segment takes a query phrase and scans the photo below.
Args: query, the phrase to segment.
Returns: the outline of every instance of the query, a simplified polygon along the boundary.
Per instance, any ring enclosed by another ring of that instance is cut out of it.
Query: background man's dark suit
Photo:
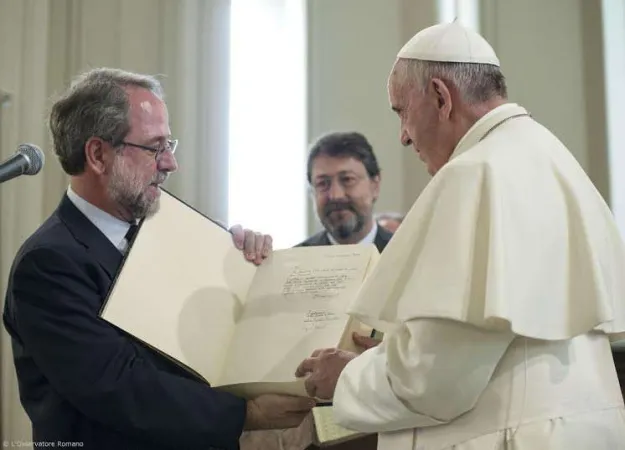
[[[319,246],[332,245],[329,239],[326,231],[325,230],[312,236],[296,246]],[[374,242],[379,252],[381,253],[392,237],[392,233],[384,228],[379,225]]]
[[[33,423],[33,441],[81,441],[86,449],[118,450],[127,449],[236,449],[245,418],[246,402],[231,395],[217,392],[198,382],[164,358],[127,338],[96,316],[122,261],[122,253],[65,196],[57,210],[21,248],[11,270],[3,320],[11,337],[22,402]]]
[[[377,435],[372,435],[329,447],[334,450],[375,450],[377,447]],[[319,246],[332,245],[325,230],[312,236],[296,246]],[[374,242],[379,252],[381,253],[392,237],[392,233],[384,228],[378,225],[378,229],[375,237]],[[318,448],[313,446],[308,448],[310,450]]]

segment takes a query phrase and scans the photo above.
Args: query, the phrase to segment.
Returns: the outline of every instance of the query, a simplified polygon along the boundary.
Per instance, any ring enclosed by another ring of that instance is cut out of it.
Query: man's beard
[[[149,198],[146,193],[148,187],[144,181],[136,174],[134,170],[127,165],[125,159],[117,156],[113,164],[111,177],[107,188],[111,199],[131,214],[133,220],[138,220],[152,216],[158,211],[159,205],[159,197]],[[163,172],[159,172],[153,178],[149,184],[156,183],[161,184],[166,180],[167,174]]]
[[[349,202],[329,202],[324,206],[323,211],[322,222],[327,231],[331,233],[336,239],[343,240],[347,239],[353,235],[360,232],[364,227],[366,222],[365,218],[358,210],[353,203],[348,201]],[[354,214],[349,216],[347,220],[336,223],[330,218],[331,213],[336,211],[349,211]]]

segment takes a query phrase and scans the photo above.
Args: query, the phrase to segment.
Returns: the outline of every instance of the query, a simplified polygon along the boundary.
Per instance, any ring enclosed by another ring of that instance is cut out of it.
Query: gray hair
[[[114,146],[120,145],[130,130],[128,97],[124,88],[135,87],[147,89],[163,100],[164,94],[160,82],[154,77],[111,68],[97,68],[79,75],[72,83],[69,89],[53,104],[49,120],[49,126],[52,137],[54,150],[64,171],[70,175],[77,175],[84,172],[86,159],[84,151],[86,143],[91,137],[98,137]]]
[[[399,59],[396,66],[396,72],[401,84],[415,85],[424,91],[432,79],[437,78],[454,85],[458,90],[464,101],[470,104],[475,104],[487,101],[496,96],[507,98],[507,89],[505,79],[498,66],[488,64],[445,62],[440,62],[406,59]]]

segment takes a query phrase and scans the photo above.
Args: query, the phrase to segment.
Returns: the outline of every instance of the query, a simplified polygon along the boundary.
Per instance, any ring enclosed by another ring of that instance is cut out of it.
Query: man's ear
[[[379,197],[380,189],[381,175],[379,174],[370,179],[372,183],[373,202],[375,203]]]
[[[435,98],[436,105],[439,112],[439,117],[447,119],[451,116],[452,100],[451,93],[447,85],[443,80],[434,77],[431,81],[432,94]]]
[[[93,136],[92,138],[88,139],[84,148],[86,168],[90,168],[95,174],[101,175],[105,173],[107,165],[106,163],[105,146],[106,145],[102,139]]]

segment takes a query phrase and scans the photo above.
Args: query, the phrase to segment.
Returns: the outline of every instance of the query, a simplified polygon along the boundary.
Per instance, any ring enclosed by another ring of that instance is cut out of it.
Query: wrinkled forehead
[[[405,62],[402,60],[397,60],[393,66],[389,74],[388,79],[387,85],[389,98],[392,100],[400,97],[403,92],[405,85],[406,79],[406,75]]]

